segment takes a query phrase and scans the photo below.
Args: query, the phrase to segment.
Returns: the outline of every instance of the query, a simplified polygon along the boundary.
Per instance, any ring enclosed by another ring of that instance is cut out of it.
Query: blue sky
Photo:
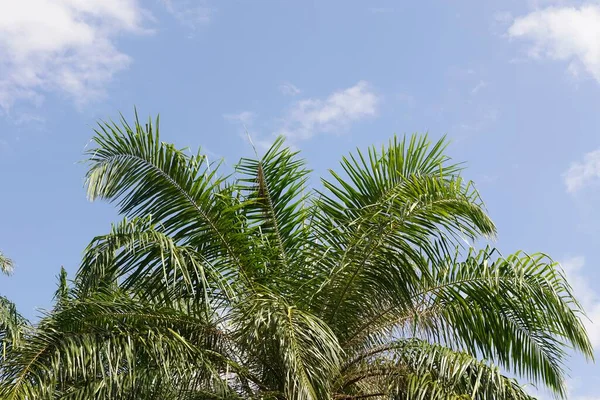
[[[546,252],[563,264],[591,319],[588,325],[593,342],[600,350],[600,256],[597,251],[600,234],[600,112],[600,1],[445,1],[401,2],[380,0],[281,2],[277,1],[91,0],[22,0],[0,3],[0,248],[16,261],[17,270],[11,278],[0,277],[0,293],[16,301],[23,313],[32,318],[49,305],[60,265],[74,273],[84,247],[94,235],[105,233],[117,217],[112,205],[87,202],[83,186],[84,167],[79,162],[97,119],[117,118],[120,111],[130,118],[135,104],[142,116],[161,114],[163,139],[181,146],[202,147],[212,158],[224,158],[228,165],[253,152],[243,133],[246,126],[258,148],[268,144],[278,132],[287,134],[290,143],[302,150],[318,177],[352,149],[384,142],[395,133],[428,132],[434,139],[446,133],[453,142],[448,151],[457,160],[468,162],[465,175],[476,182],[499,229],[498,245],[505,255],[518,249]],[[576,357],[571,360],[570,400],[594,400],[600,391],[599,368]]]

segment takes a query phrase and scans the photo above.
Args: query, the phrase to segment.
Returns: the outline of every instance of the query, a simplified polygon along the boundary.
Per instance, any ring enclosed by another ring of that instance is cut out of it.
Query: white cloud
[[[301,93],[301,90],[290,82],[283,82],[279,87],[280,92],[285,95],[293,96],[297,95]]]
[[[600,5],[588,4],[579,7],[555,6],[535,11],[525,16],[516,18],[508,30],[509,37],[526,39],[530,41],[529,56],[538,59],[545,58],[562,61],[569,63],[568,70],[572,73],[580,69],[584,70],[600,83]]]
[[[600,149],[596,150],[585,154],[582,162],[573,162],[567,171],[563,175],[563,179],[568,193],[574,193],[598,180],[600,177]]]
[[[600,295],[591,287],[589,277],[586,277],[584,273],[585,258],[580,256],[567,259],[561,263],[566,275],[567,279],[571,286],[576,297],[583,307],[589,319],[584,319],[584,325],[585,325],[592,344],[596,349],[600,348]]]
[[[132,60],[115,47],[114,39],[119,34],[144,32],[141,23],[145,13],[139,6],[137,0],[19,0],[17,1],[0,1],[0,68],[3,72],[0,78],[0,106],[6,110],[21,99],[39,104],[46,92],[55,91],[68,95],[80,104],[104,94],[104,86],[115,74],[128,66]]]
[[[366,81],[361,81],[349,88],[335,92],[324,99],[304,99],[295,103],[284,118],[283,126],[277,133],[282,133],[289,139],[293,141],[308,139],[319,133],[338,133],[348,128],[354,122],[376,115],[380,99]]]
[[[197,25],[209,23],[214,12],[214,9],[210,7],[202,0],[161,0],[167,11],[171,14],[182,24],[190,28],[195,28]]]

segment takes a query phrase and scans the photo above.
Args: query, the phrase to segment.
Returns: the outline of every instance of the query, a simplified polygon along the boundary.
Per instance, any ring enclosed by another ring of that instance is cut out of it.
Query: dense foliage
[[[505,258],[489,246],[477,251],[467,244],[497,233],[473,184],[460,177],[461,168],[445,155],[445,141],[432,142],[421,136],[392,140],[385,147],[350,154],[316,191],[307,186],[309,174],[302,159],[278,138],[262,158],[243,158],[232,176],[223,176],[218,164],[209,164],[203,154],[192,155],[160,140],[157,121],[144,123],[101,123],[88,156],[87,190],[90,198],[115,202],[124,218],[106,234],[93,239],[71,284],[61,272],[55,308],[34,327],[25,328],[23,336],[6,354],[0,368],[0,397],[7,399],[471,399],[531,399],[517,381],[502,374],[501,368],[564,395],[564,363],[570,348],[592,357],[591,346],[581,322],[582,311],[557,264],[542,254],[515,253]]]

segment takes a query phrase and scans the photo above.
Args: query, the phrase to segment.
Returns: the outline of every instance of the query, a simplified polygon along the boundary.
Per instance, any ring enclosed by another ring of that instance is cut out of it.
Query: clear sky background
[[[490,1],[320,1],[48,0],[0,1],[0,249],[15,260],[17,269],[11,278],[0,277],[0,293],[14,300],[25,315],[35,319],[50,303],[61,264],[73,275],[85,245],[96,235],[106,233],[117,216],[112,205],[87,202],[83,185],[85,166],[79,163],[98,119],[118,118],[119,111],[131,118],[134,104],[142,116],[161,114],[163,139],[181,146],[201,147],[211,156],[233,166],[239,157],[253,152],[243,133],[245,125],[260,149],[282,133],[302,152],[315,172],[313,183],[352,149],[385,142],[395,133],[429,132],[433,139],[445,134],[453,141],[448,151],[456,161],[467,161],[466,177],[475,181],[499,230],[497,245],[505,255],[520,248],[528,252],[542,251],[561,261],[590,317],[588,326],[593,343],[600,349],[600,207],[600,1]],[[569,400],[600,400],[600,368],[577,357],[570,360]]]

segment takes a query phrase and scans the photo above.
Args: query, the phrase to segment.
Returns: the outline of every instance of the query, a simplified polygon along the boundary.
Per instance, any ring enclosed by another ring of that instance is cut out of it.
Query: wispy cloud
[[[585,263],[585,258],[581,256],[577,256],[564,260],[561,264],[565,272],[567,279],[571,286],[576,297],[582,305],[589,319],[585,319],[584,323],[592,344],[597,349],[600,345],[600,295],[591,287],[589,277],[585,275],[584,267]]]
[[[19,112],[15,116],[11,118],[13,123],[18,126],[20,125],[35,124],[43,124],[47,121],[43,116],[31,113],[25,112]]]
[[[508,30],[508,37],[527,40],[530,44],[528,51],[529,57],[536,59],[548,59],[568,62],[567,70],[572,74],[577,75],[582,70],[600,82],[600,21],[600,5],[590,3],[579,7],[567,6],[553,6],[534,11],[527,15],[516,18]]]
[[[118,72],[128,67],[132,59],[117,49],[114,40],[119,34],[138,34],[146,31],[142,26],[142,20],[147,13],[140,7],[137,0],[20,0],[0,2],[0,68],[3,72],[0,82],[0,108],[8,109],[17,101],[41,103],[46,93],[53,91],[65,94],[79,104],[104,95],[105,84]]]
[[[256,114],[250,111],[243,111],[239,113],[229,114],[223,114],[223,118],[229,121],[234,122],[240,123],[247,126],[252,124],[255,119],[256,115]]]
[[[563,173],[563,180],[568,193],[575,193],[585,187],[597,182],[600,178],[600,148],[591,152],[585,154],[582,161],[573,162],[565,173]]]
[[[280,92],[285,95],[293,96],[297,95],[301,93],[301,90],[293,84],[289,82],[283,82],[279,87]]]
[[[347,131],[353,123],[376,115],[381,99],[368,82],[360,81],[354,86],[334,92],[324,98],[307,98],[295,101],[272,123],[259,125],[262,131],[271,132],[266,134],[256,133],[256,114],[250,111],[223,115],[225,120],[245,126],[252,137],[253,144],[263,150],[269,147],[277,136],[284,135],[290,145],[295,146],[301,141],[309,139],[319,134],[341,134]],[[239,130],[240,136],[248,139],[245,130]]]
[[[482,80],[480,80],[473,88],[471,91],[471,94],[475,95],[476,94],[487,86],[488,84],[486,81]]]
[[[497,108],[485,108],[478,111],[474,114],[470,120],[464,122],[458,123],[458,129],[463,131],[467,131],[476,132],[481,131],[487,128],[498,120],[500,113]]]
[[[207,24],[210,22],[215,10],[204,1],[200,0],[161,0],[167,11],[177,19],[180,23],[189,28],[195,28],[199,25]]]
[[[324,99],[316,99],[312,98],[301,100],[293,104],[283,119],[283,124],[278,133],[282,133],[289,139],[293,141],[305,140],[321,133],[339,133],[349,128],[352,123],[376,115],[380,99],[367,81],[360,81],[356,85],[333,93]]]

